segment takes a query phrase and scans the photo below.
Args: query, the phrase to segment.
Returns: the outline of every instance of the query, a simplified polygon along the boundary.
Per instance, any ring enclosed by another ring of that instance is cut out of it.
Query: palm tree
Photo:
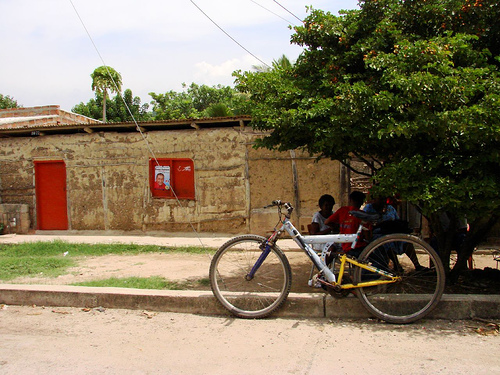
[[[91,74],[92,82],[92,91],[103,93],[103,122],[106,122],[106,101],[108,93],[108,90],[113,93],[118,93],[121,91],[122,79],[121,74],[112,68],[108,66],[101,66],[93,70],[95,71]]]
[[[286,55],[283,54],[280,58],[273,60],[272,64],[272,68],[266,65],[253,65],[252,68],[258,72],[268,72],[274,69],[283,69],[287,70],[293,67],[293,64]]]

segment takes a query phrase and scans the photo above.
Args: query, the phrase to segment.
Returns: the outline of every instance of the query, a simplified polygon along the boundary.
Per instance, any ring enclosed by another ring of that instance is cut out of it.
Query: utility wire
[[[190,0],[193,5],[207,18],[218,28],[227,36],[234,42],[249,54],[259,61],[260,62],[265,66],[269,68],[271,68],[271,67],[251,52],[241,44],[228,33],[211,18],[192,0]]]
[[[155,155],[143,133],[135,118],[126,102],[121,94],[118,86],[110,72],[107,65],[104,60],[97,47],[92,37],[78,11],[74,5],[72,0],[69,0],[75,12],[87,34],[93,46],[108,74],[112,81],[114,86],[117,93],[121,98],[128,112],[132,118],[135,125],[137,129],[146,143],[149,151],[155,160],[158,166],[159,163]]]
[[[275,0],[273,0],[273,1],[286,11],[302,23],[304,21],[302,20],[286,8],[277,1]]]
[[[267,11],[280,18],[289,24],[296,26],[294,23],[284,18],[278,14],[267,8],[257,2],[253,0],[249,0],[253,3],[257,5]]]
[[[135,125],[145,143],[157,166],[161,166],[159,162],[147,139],[142,131],[130,109],[120,92],[117,84],[110,73],[108,67],[98,49],[93,39],[81,17],[78,11],[71,0],[69,0],[75,12],[87,34],[102,63],[111,79],[119,96],[122,100],[128,112],[132,118]],[[196,235],[202,247],[206,247],[205,246],[189,218],[188,219],[189,224],[193,231]],[[180,207],[184,208],[172,186],[169,186],[177,202]]]

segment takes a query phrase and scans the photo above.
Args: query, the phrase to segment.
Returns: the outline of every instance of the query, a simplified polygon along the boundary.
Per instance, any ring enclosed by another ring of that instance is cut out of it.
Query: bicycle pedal
[[[322,278],[318,278],[318,282],[323,289],[329,288],[337,290],[337,289],[340,290],[338,285],[334,285],[329,282],[326,280]]]
[[[308,279],[308,286],[316,288],[321,288],[322,286],[318,279],[317,275],[313,276],[309,281]]]

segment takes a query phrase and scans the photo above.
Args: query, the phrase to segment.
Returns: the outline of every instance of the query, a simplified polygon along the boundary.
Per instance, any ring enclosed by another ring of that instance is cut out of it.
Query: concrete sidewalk
[[[172,291],[114,288],[101,288],[91,287],[0,284],[0,303],[8,305],[26,305],[91,308],[97,307],[131,309],[211,315],[230,315],[226,310],[222,308],[210,291]],[[291,293],[285,304],[274,316],[293,318],[366,318],[371,317],[358,300],[353,296],[340,299],[336,299],[324,293]],[[468,319],[476,317],[500,319],[500,296],[472,295],[445,295],[436,309],[430,314],[429,318],[440,319]]]
[[[96,307],[134,309],[188,313],[210,315],[230,315],[227,311],[221,307],[210,291],[172,291],[114,288],[104,288],[49,285],[28,285],[0,284],[0,304],[18,305],[59,306],[90,308]],[[215,235],[172,237],[137,236],[68,235],[64,234],[37,234],[35,235],[8,235],[0,236],[0,243],[14,243],[61,240],[73,243],[129,243],[168,246],[195,246],[218,247],[229,239],[229,236],[216,236]],[[300,318],[368,318],[369,314],[355,297],[336,299],[325,293],[291,293],[285,304],[274,316]],[[431,313],[430,318],[441,319],[500,318],[500,295],[445,295],[436,309]],[[279,246],[285,250],[294,249],[298,247],[290,240],[282,240]]]

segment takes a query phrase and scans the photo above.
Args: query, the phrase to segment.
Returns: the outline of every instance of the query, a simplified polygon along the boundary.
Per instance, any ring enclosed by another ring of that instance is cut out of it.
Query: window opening
[[[150,159],[150,185],[152,196],[158,198],[175,199],[176,197],[180,199],[195,199],[194,178],[194,162],[190,159],[182,159]]]

